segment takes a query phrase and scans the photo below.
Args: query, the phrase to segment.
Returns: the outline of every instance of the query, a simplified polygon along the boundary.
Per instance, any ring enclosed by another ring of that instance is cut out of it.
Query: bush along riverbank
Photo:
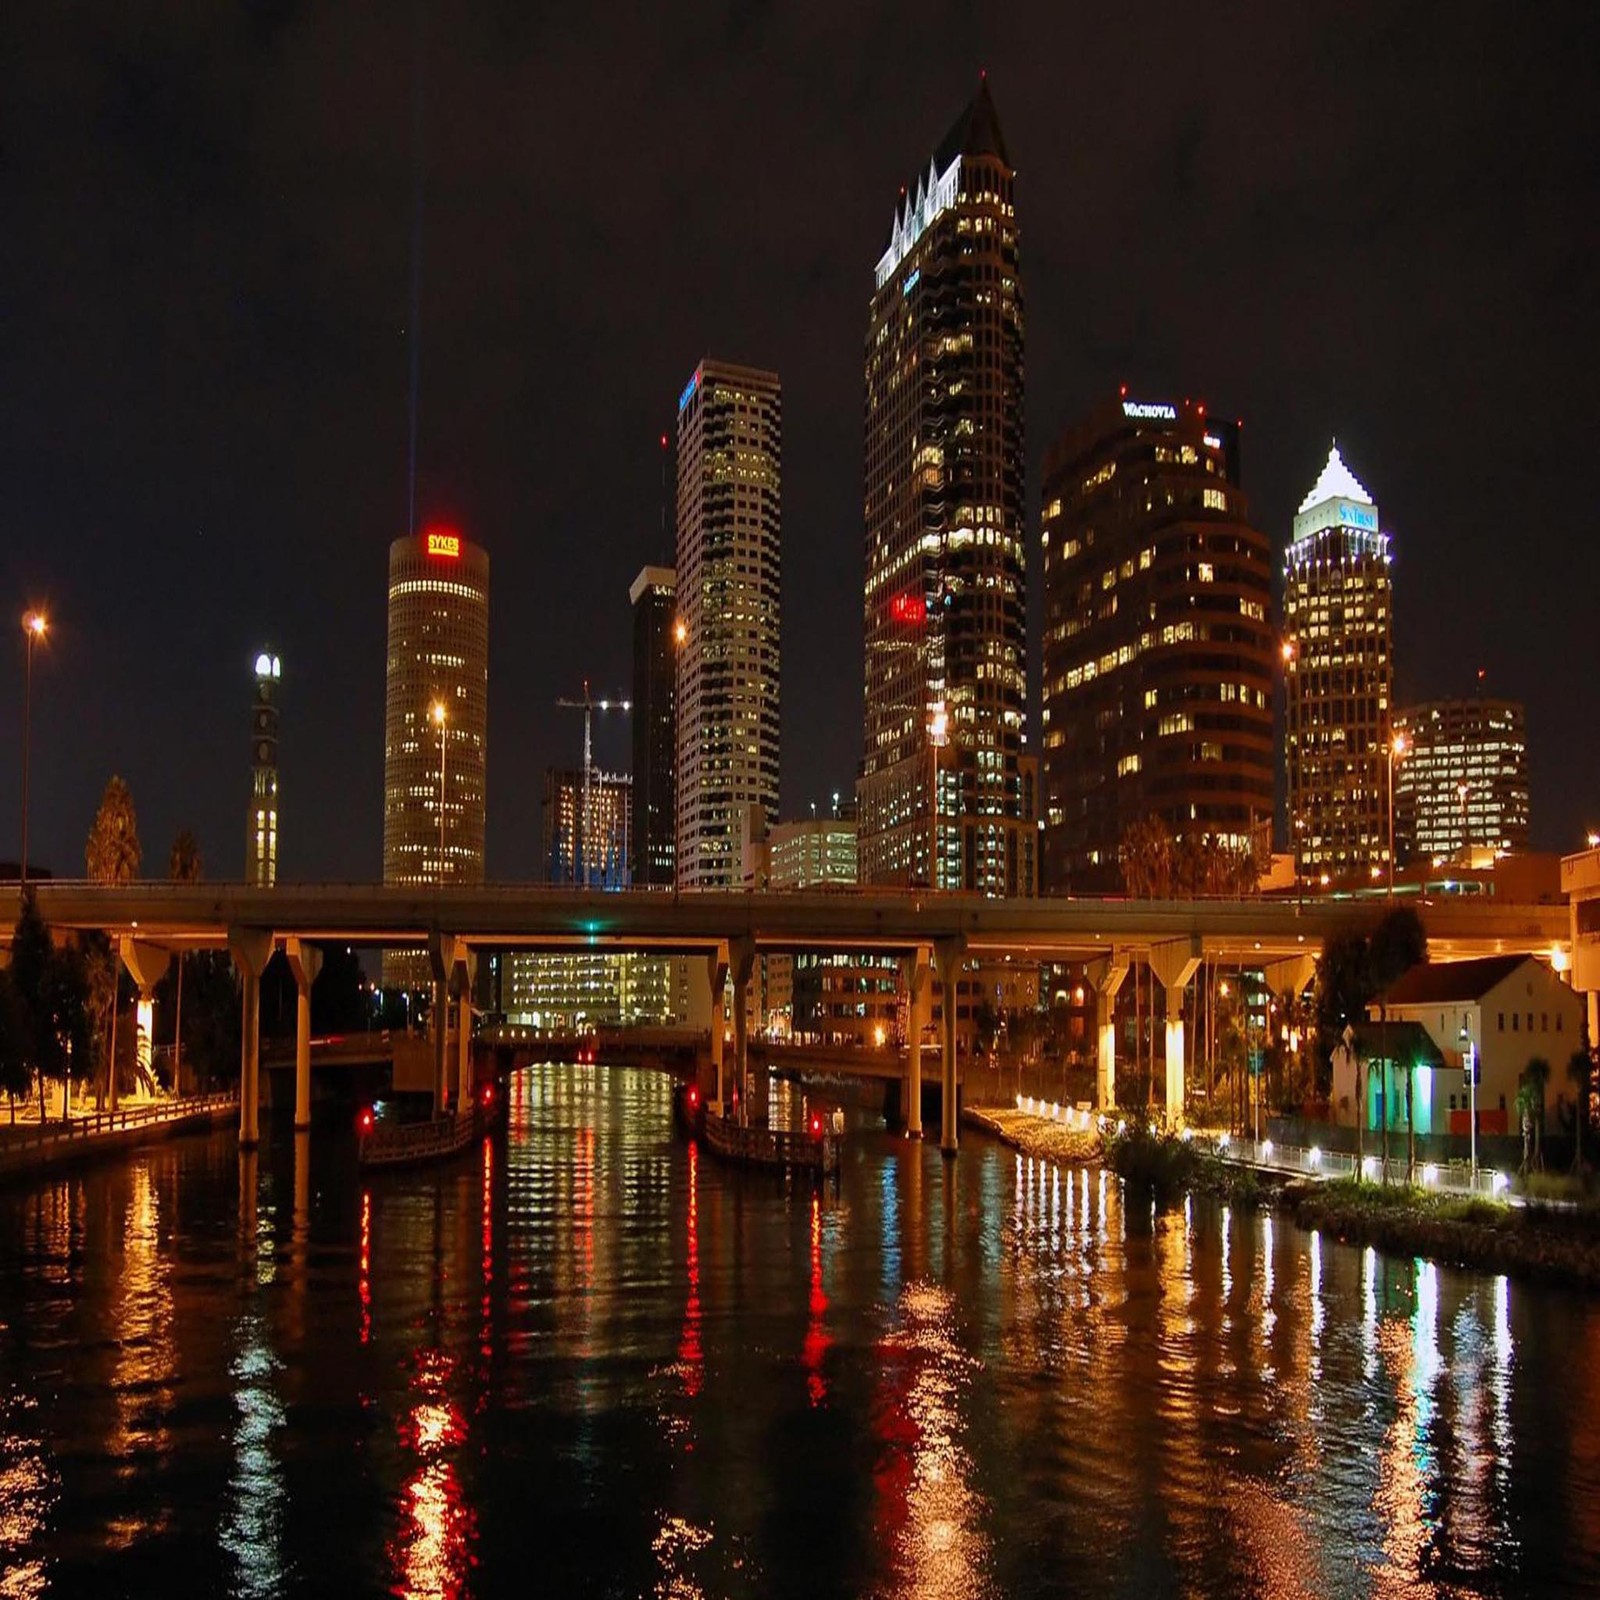
[[[1283,1205],[1301,1227],[1320,1229],[1345,1241],[1371,1245],[1391,1253],[1414,1254],[1450,1264],[1544,1282],[1600,1290],[1600,1210],[1587,1206],[1570,1210],[1530,1203],[1519,1207],[1475,1197],[1441,1195],[1427,1191],[1346,1180],[1317,1183],[1298,1179],[1282,1190]]]
[[[1473,1269],[1572,1287],[1600,1289],[1600,1207],[1557,1208],[1535,1203],[1512,1205],[1499,1201],[1355,1181],[1281,1180],[1221,1161],[1179,1136],[1131,1120],[1104,1137],[1106,1163],[1132,1188],[1167,1203],[1185,1192],[1209,1193],[1234,1205],[1267,1205],[1290,1216],[1301,1227],[1325,1232],[1343,1241]]]

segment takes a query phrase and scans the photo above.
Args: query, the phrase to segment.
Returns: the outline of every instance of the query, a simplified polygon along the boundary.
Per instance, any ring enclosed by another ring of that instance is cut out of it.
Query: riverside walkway
[[[230,1124],[237,1114],[238,1098],[234,1091],[137,1103],[117,1110],[70,1117],[64,1121],[32,1122],[0,1127],[0,1176],[10,1176],[106,1152],[130,1148],[192,1130]]]

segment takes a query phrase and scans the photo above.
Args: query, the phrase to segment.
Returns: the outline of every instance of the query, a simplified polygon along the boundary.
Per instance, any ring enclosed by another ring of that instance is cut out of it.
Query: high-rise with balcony
[[[865,351],[864,749],[858,785],[861,881],[882,884],[925,884],[1005,895],[1032,893],[1021,763],[1024,746],[1026,640],[1023,417],[1023,313],[1012,168],[986,82],[902,195],[875,271]]]
[[[1333,447],[1317,481],[1301,503],[1286,555],[1284,603],[1285,735],[1290,841],[1299,875],[1357,882],[1386,875],[1390,856],[1392,697],[1392,599],[1390,539],[1381,528],[1378,506]]]
[[[779,778],[781,391],[777,374],[707,359],[700,363],[679,398],[677,424],[676,563],[676,884],[683,889],[731,889],[741,885],[743,819],[752,805],[776,813]]]
[[[1400,861],[1474,864],[1477,860],[1527,849],[1529,826],[1529,778],[1524,706],[1516,700],[1478,697],[1432,701],[1395,712],[1394,726],[1405,742],[1405,753],[1395,771],[1396,849]]]
[[[489,572],[488,553],[453,529],[436,527],[392,542],[389,554],[387,676],[386,680],[383,880],[390,885],[480,884],[484,878]],[[384,985],[411,988],[428,981],[426,961],[414,952],[392,951],[383,958]]]
[[[1166,839],[1205,849],[1211,860],[1238,862],[1270,842],[1273,802],[1271,552],[1267,536],[1252,526],[1239,478],[1238,428],[1193,403],[1129,398],[1125,393],[1102,404],[1062,435],[1045,460],[1042,526],[1045,621],[1043,655],[1044,876],[1047,893],[1115,892],[1125,888],[1121,849],[1132,825],[1154,817]]]

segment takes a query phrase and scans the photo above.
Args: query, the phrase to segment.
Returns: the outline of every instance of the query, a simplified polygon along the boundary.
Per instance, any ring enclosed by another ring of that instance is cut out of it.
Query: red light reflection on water
[[[471,1564],[475,1517],[465,1499],[453,1454],[465,1442],[466,1428],[462,1413],[445,1388],[455,1362],[441,1351],[421,1352],[414,1383],[417,1396],[411,1411],[399,1426],[401,1448],[415,1455],[415,1469],[402,1490],[401,1527],[389,1550],[398,1592],[411,1596],[455,1596],[463,1593]]]
[[[491,1320],[492,1304],[491,1297],[494,1275],[493,1227],[493,1197],[494,1153],[492,1139],[485,1137],[482,1147],[483,1168],[481,1208],[481,1265],[483,1288],[481,1305],[480,1354],[484,1363],[485,1376],[492,1353]]]
[[[704,1360],[701,1332],[702,1309],[700,1304],[697,1218],[698,1208],[698,1144],[692,1139],[688,1147],[688,1172],[686,1250],[688,1292],[678,1353],[685,1394],[691,1398],[698,1395],[703,1384]]]
[[[364,1190],[362,1196],[360,1229],[358,1294],[361,1309],[359,1335],[361,1344],[368,1344],[371,1334],[371,1286],[370,1275],[371,1253],[371,1193]]]
[[[822,1271],[820,1198],[814,1194],[812,1198],[810,1228],[810,1285],[809,1308],[810,1317],[801,1356],[808,1373],[807,1384],[810,1404],[814,1407],[821,1405],[827,1397],[827,1386],[822,1368],[830,1342],[824,1323],[828,1302],[824,1291]]]

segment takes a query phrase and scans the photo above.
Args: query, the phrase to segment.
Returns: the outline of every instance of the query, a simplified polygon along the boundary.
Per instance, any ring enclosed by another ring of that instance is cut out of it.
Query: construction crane
[[[589,834],[591,782],[592,776],[592,721],[595,712],[607,713],[613,711],[631,713],[632,701],[622,698],[594,699],[591,694],[589,681],[584,679],[582,699],[559,697],[555,702],[558,708],[583,711],[583,753],[581,809],[573,857],[573,876],[578,885],[587,887],[584,856]]]

